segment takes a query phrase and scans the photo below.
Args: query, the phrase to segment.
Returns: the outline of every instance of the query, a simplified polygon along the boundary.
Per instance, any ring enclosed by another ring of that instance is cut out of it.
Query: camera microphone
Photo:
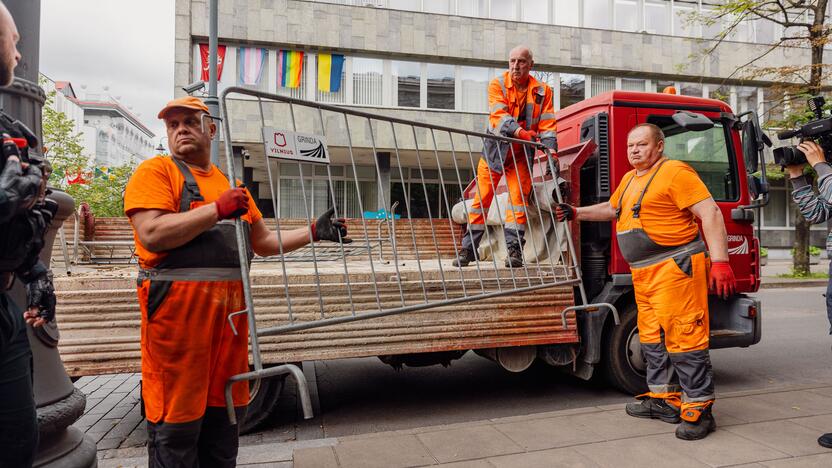
[[[790,139],[796,136],[801,134],[801,129],[798,129],[794,130],[787,130],[776,133],[779,140],[783,140]]]

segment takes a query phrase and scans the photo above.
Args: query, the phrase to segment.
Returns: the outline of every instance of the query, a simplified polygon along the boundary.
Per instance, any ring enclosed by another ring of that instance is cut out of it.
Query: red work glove
[[[223,192],[215,202],[218,216],[220,220],[237,218],[248,212],[249,206],[249,198],[245,188],[234,188]]]
[[[709,288],[725,299],[736,292],[736,280],[729,262],[725,261],[714,261],[711,265],[709,283]]]
[[[517,138],[520,139],[531,142],[537,139],[537,132],[520,128],[516,135]]]
[[[576,208],[572,206],[567,204],[562,203],[555,205],[555,216],[558,221],[571,220],[575,219],[576,213]]]

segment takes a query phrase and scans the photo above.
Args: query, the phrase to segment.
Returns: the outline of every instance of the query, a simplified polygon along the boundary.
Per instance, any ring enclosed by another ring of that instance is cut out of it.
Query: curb
[[[829,280],[823,279],[817,280],[805,280],[783,281],[775,281],[769,282],[763,281],[760,286],[760,289],[777,289],[797,287],[820,287],[827,286]]]

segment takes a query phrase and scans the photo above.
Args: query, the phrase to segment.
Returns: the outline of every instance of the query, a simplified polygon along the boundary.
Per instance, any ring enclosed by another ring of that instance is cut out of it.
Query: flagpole
[[[219,116],[219,107],[217,82],[218,74],[218,0],[209,0],[209,72],[208,95],[205,100],[211,116]],[[216,165],[219,165],[219,132],[218,130],[215,134],[211,144],[211,162]],[[216,128],[219,130],[219,124]]]

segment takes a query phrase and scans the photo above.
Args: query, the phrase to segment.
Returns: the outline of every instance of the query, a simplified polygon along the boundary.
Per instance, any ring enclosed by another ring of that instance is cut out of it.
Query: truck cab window
[[[728,133],[722,122],[716,122],[713,128],[705,131],[693,132],[677,126],[670,117],[651,116],[647,121],[661,127],[665,133],[665,153],[669,158],[686,162],[695,169],[716,201],[738,201],[738,183],[735,165],[732,158],[732,151],[729,146]]]

